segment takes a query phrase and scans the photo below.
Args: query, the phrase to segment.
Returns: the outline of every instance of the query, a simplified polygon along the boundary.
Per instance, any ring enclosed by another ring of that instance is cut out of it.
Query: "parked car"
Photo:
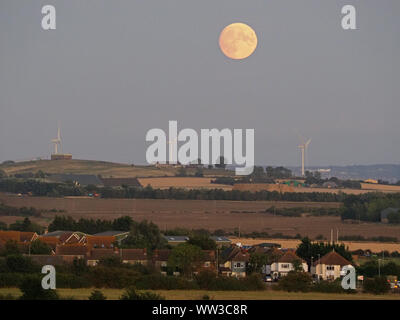
[[[264,281],[267,282],[273,282],[273,280],[271,276],[270,275],[266,275]]]

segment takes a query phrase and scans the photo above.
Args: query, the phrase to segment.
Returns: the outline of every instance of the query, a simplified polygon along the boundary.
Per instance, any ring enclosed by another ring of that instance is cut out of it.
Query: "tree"
[[[7,256],[12,255],[16,255],[20,254],[17,242],[12,240],[8,240],[6,243],[4,248],[2,252],[2,255]]]
[[[248,273],[252,274],[253,272],[260,273],[262,272],[263,265],[264,266],[268,264],[268,258],[266,254],[260,253],[251,253],[250,256],[248,267]]]
[[[125,291],[121,297],[120,300],[164,300],[166,299],[162,296],[158,294],[150,292],[137,292],[135,288],[134,287],[130,287],[125,290]]]
[[[52,250],[50,246],[49,246],[45,243],[39,240],[35,240],[31,243],[30,248],[30,253],[33,254],[41,254],[46,255],[50,254]]]
[[[48,289],[43,289],[41,283],[41,278],[36,276],[32,276],[30,275],[25,278],[22,282],[19,287],[22,293],[21,300],[58,300],[59,298],[58,294],[57,294],[56,290]]]
[[[217,246],[215,241],[208,236],[206,235],[192,235],[187,243],[200,247],[203,250],[216,250]]]
[[[372,279],[366,279],[364,282],[363,288],[365,292],[376,294],[383,294],[387,293],[390,289],[390,285],[387,280],[386,277],[382,276],[377,276]]]
[[[91,294],[88,299],[91,300],[105,300],[107,299],[105,295],[99,290],[93,290]]]
[[[134,223],[133,219],[132,218],[128,216],[123,216],[125,217],[118,218],[113,221],[112,225],[114,230],[123,231],[129,231],[132,227]]]
[[[173,248],[169,257],[168,262],[168,266],[174,269],[178,268],[178,269],[182,271],[183,275],[192,276],[193,271],[199,266],[203,257],[203,253],[199,247],[186,243],[180,244]]]
[[[124,240],[123,245],[124,247],[139,248],[147,248],[148,251],[151,252],[156,249],[161,249],[167,247],[167,240],[164,238],[159,229],[158,226],[151,222],[150,223],[145,220],[138,223],[136,222],[132,224],[131,230],[128,237]]]
[[[310,274],[303,272],[290,271],[290,272],[279,281],[278,286],[279,289],[290,292],[294,291],[295,292],[306,292],[310,291],[312,284],[312,279]]]

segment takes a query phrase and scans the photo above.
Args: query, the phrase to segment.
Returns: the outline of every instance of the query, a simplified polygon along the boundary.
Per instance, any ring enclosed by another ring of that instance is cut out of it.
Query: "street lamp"
[[[378,274],[380,278],[380,263],[381,259],[378,259]]]

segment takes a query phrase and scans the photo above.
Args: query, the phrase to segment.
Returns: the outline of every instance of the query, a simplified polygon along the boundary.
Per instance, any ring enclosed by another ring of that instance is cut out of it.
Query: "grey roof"
[[[64,234],[69,233],[74,233],[73,231],[69,231],[57,230],[58,231],[49,232],[45,234],[42,235],[42,237],[58,237]]]
[[[91,185],[89,184],[96,185],[103,185],[103,183],[96,175],[80,174],[51,174],[47,179],[51,181],[57,182],[61,182],[72,181],[77,182],[82,185]]]
[[[387,219],[387,215],[390,213],[398,213],[400,212],[400,208],[397,208],[389,207],[381,211],[381,219]]]
[[[99,233],[94,234],[94,236],[115,236],[129,234],[129,231],[121,231],[109,230],[111,231],[107,231]]]
[[[210,238],[215,241],[218,242],[227,242],[231,243],[231,240],[229,238],[221,236],[211,236]]]
[[[169,242],[185,242],[189,240],[189,237],[187,236],[165,236],[164,234],[164,238]]]

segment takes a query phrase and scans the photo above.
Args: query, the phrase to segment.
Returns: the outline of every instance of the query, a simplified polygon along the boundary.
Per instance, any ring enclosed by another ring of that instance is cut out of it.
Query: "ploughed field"
[[[286,217],[262,212],[273,206],[277,208],[339,208],[341,203],[313,202],[237,201],[199,200],[170,200],[148,199],[102,199],[74,197],[59,198],[39,197],[21,197],[0,193],[0,201],[10,206],[23,207],[33,207],[46,210],[39,218],[30,217],[32,220],[43,225],[48,223],[57,215],[69,215],[76,219],[83,217],[97,219],[114,219],[126,215],[130,216],[137,221],[146,219],[155,223],[163,230],[179,227],[193,229],[202,228],[212,230],[220,229],[230,232],[240,229],[242,235],[253,231],[267,232],[271,237],[279,233],[293,237],[297,234],[314,238],[321,235],[330,240],[330,232],[333,227],[336,236],[336,228],[340,235],[360,235],[366,238],[381,236],[395,237],[400,238],[400,226],[396,226],[377,223],[360,223],[342,222],[339,216],[316,216]],[[0,221],[10,223],[23,217],[0,216]],[[47,212],[53,209],[62,210],[62,212]]]

